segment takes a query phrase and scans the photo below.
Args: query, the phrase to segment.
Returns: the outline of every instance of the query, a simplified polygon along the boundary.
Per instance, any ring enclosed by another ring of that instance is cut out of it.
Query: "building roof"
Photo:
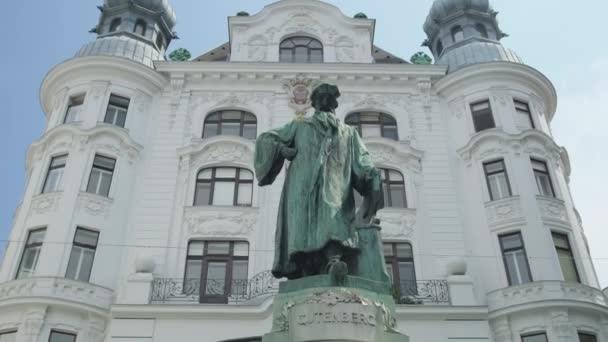
[[[490,5],[489,0],[435,0],[429,14],[423,27],[425,32],[429,36],[439,28],[440,23],[457,13],[464,11],[471,11],[478,12],[482,14],[486,14],[493,17],[497,14]]]
[[[156,13],[160,13],[163,19],[170,28],[174,27],[176,23],[176,14],[169,0],[104,0],[104,6],[111,7],[133,4],[144,8]]]

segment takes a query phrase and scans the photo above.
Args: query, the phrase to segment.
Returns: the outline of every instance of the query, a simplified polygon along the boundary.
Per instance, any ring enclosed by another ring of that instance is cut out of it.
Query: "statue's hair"
[[[341,94],[337,86],[325,83],[323,83],[314,89],[311,96],[312,106],[317,110],[330,111],[332,112],[338,107],[337,98],[339,98]]]

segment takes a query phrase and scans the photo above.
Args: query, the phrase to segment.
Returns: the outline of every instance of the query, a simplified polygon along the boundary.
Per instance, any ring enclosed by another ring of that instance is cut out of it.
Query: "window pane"
[[[397,255],[400,257],[406,257],[410,258],[413,257],[412,248],[410,244],[404,243],[400,243],[396,245],[397,249]]]
[[[96,155],[94,161],[94,166],[97,166],[102,168],[109,169],[113,170],[115,165],[115,159],[98,155]]]
[[[0,333],[0,342],[16,342],[16,337],[17,333],[15,332],[6,332],[4,333]]]
[[[381,131],[381,126],[378,124],[362,124],[361,127],[362,133],[362,137],[378,137],[382,136]]]
[[[547,342],[547,338],[545,333],[540,333],[542,334],[530,335],[526,336],[522,336],[522,341],[525,342]]]
[[[399,270],[400,280],[399,279],[401,294],[403,296],[413,296],[417,295],[417,288],[416,284],[414,266],[412,262],[399,262],[398,266]]]
[[[206,255],[228,255],[230,252],[230,243],[228,242],[208,242],[207,251]]]
[[[50,334],[49,342],[75,342],[75,335],[68,334],[55,331],[51,331],[51,336]]]
[[[110,124],[114,124],[117,109],[116,108],[112,106],[108,106],[104,120],[104,123]]]
[[[248,183],[244,184],[239,184],[238,191],[237,205],[246,206],[251,206],[252,202],[252,194],[253,184],[251,183]]]
[[[471,105],[471,107],[475,129],[477,133],[478,132],[487,129],[494,128],[495,124],[492,113],[489,101],[483,101],[485,102],[478,103]]]
[[[384,244],[383,245],[383,250],[384,256],[393,256],[393,245],[391,244],[386,243]]]
[[[247,295],[248,260],[238,260],[233,262],[231,292],[232,295],[240,296]]]
[[[280,62],[292,62],[292,50],[290,49],[281,49],[280,52]]]
[[[240,121],[242,116],[242,112],[241,111],[229,110],[225,110],[227,111],[223,111],[221,115],[223,121],[224,120],[236,120]]]
[[[47,176],[44,187],[43,192],[44,193],[59,191],[61,186],[61,182],[63,174],[63,168],[59,168],[57,169],[49,170]]]
[[[253,180],[253,174],[251,171],[243,169],[240,169],[240,173],[239,177],[241,181],[246,180]]]
[[[226,264],[225,262],[209,262],[207,268],[207,272],[206,277],[207,281],[206,283],[205,294],[210,295],[225,295],[225,290]]]
[[[516,116],[516,124],[518,128],[523,129],[532,129],[533,127],[530,116],[530,114],[528,113],[517,111]]]
[[[392,263],[386,263],[386,271],[389,276],[392,281],[394,277],[394,272],[393,268]]]
[[[535,172],[535,177],[538,189],[539,195],[544,196],[551,197],[555,197],[549,176],[540,172]]]
[[[94,247],[98,246],[97,245],[97,243],[99,234],[100,233],[80,228],[76,230],[76,233],[74,241],[74,242]]]
[[[379,123],[380,121],[380,117],[379,113],[375,112],[362,112],[359,117],[361,122]]]
[[[217,168],[215,177],[218,178],[236,178],[236,173],[237,169],[233,168]]]
[[[45,229],[40,229],[42,230],[31,231],[29,234],[27,242],[28,245],[38,243],[42,243],[44,239],[46,231]]]
[[[306,47],[296,47],[295,49],[294,47],[295,55],[295,62],[298,63],[304,63],[308,62],[308,48]]]
[[[217,135],[218,129],[218,124],[212,123],[206,123],[204,126],[203,134],[203,138],[209,138]]]
[[[397,127],[395,126],[384,126],[384,129],[383,136],[386,138],[394,140],[398,140],[398,136]]]
[[[210,204],[209,200],[210,198],[211,184],[209,183],[198,183],[196,186],[196,191],[194,203],[195,206],[201,206],[208,205]]]
[[[127,113],[125,110],[119,110],[117,113],[116,125],[121,127],[125,127],[125,125]]]
[[[501,161],[494,162],[485,164],[484,166],[485,166],[486,173],[494,173],[504,171],[504,163],[501,159]]]
[[[205,179],[210,180],[212,177],[212,169],[205,169],[200,171],[197,178],[200,179]]]
[[[531,281],[529,273],[528,264],[526,257],[522,249],[516,255],[518,271],[521,281],[521,283],[527,283]]]
[[[97,190],[100,179],[101,174],[99,170],[93,169],[90,176],[89,182],[87,188],[87,192],[90,193],[97,193]]]
[[[187,260],[186,267],[186,271],[185,278],[188,279],[195,279],[200,280],[202,267],[202,260]]]
[[[394,185],[390,185],[391,197],[391,207],[396,208],[406,208],[405,193],[405,187],[402,185],[396,185],[392,184]]]
[[[213,194],[213,198],[212,205],[234,205],[234,196],[235,182],[218,182],[216,181]]]
[[[243,137],[246,139],[253,140],[256,138],[257,134],[257,125],[255,124],[244,124],[243,129]]]
[[[112,174],[107,172],[102,172],[101,175],[99,190],[98,194],[107,197],[109,194],[110,187],[112,179]]]
[[[597,340],[596,336],[592,334],[582,333],[579,332],[578,334],[580,342],[597,342]],[[1,338],[0,341],[2,341]]]
[[[490,188],[490,196],[492,200],[496,200],[511,196],[508,183],[507,178],[505,173],[500,173],[492,175],[488,176],[488,181]]]
[[[64,123],[69,123],[77,121],[78,117],[78,113],[79,113],[82,106],[73,106],[71,105],[67,108]]]
[[[536,170],[544,172],[548,172],[547,168],[546,163],[543,162],[538,160],[531,159],[532,166],[534,170]]]
[[[553,233],[552,236],[554,243],[556,247],[568,250],[570,249],[569,241],[567,236],[562,234],[557,233]]]
[[[569,250],[564,250],[558,249],[557,252],[564,279],[565,281],[570,282],[579,282],[576,266],[571,253]]]
[[[22,278],[31,276],[34,272],[36,268],[40,251],[40,247],[38,246],[36,247],[29,247],[25,250],[22,258],[20,270],[18,273],[18,278]]]
[[[85,282],[89,281],[92,269],[95,252],[95,250],[88,249],[84,249],[82,258],[79,270],[79,274],[77,276],[77,280]]]
[[[249,246],[247,242],[235,242],[234,245],[234,256],[248,256],[248,250]]]
[[[313,63],[322,63],[323,61],[323,52],[322,50],[314,49],[310,51],[310,62]]]
[[[501,242],[503,250],[507,250],[521,248],[523,247],[523,243],[521,239],[521,235],[518,233],[519,234],[505,235],[500,237]]]
[[[388,171],[389,177],[389,179],[391,182],[396,181],[402,182],[404,181],[403,176],[399,171],[391,170]]]
[[[477,112],[486,109],[490,109],[490,106],[488,101],[484,101],[484,102],[477,103],[472,105],[472,110],[473,112]]]
[[[82,248],[77,246],[73,246],[72,249],[69,260],[66,273],[66,278],[72,279],[76,279],[78,271],[78,269],[82,255],[83,250]]]
[[[203,255],[204,245],[204,241],[193,241],[189,243],[188,256],[201,256]]]
[[[221,134],[223,135],[240,136],[240,128],[241,124],[237,123],[223,122],[221,125]]]

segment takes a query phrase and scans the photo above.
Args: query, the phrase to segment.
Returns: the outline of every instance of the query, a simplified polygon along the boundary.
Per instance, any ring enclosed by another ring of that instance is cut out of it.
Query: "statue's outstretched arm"
[[[297,122],[291,122],[283,127],[263,133],[256,140],[254,165],[258,181],[260,186],[272,184],[280,172],[284,164],[285,159],[292,160],[296,157],[297,151],[294,147],[294,140],[297,128]]]

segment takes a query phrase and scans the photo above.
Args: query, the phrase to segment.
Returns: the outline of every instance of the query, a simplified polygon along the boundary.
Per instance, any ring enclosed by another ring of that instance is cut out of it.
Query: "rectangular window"
[[[17,278],[25,278],[29,277],[33,275],[35,271],[46,232],[45,228],[41,229],[33,230],[29,232],[28,236],[22,257],[20,262],[19,269],[17,274]]]
[[[531,282],[532,280],[524,245],[521,234],[521,232],[513,233],[499,236],[500,245],[507,274],[510,286]]]
[[[566,234],[552,232],[552,236],[560,264],[563,276],[565,281],[570,282],[580,282],[580,280],[568,237]]]
[[[514,100],[514,104],[516,113],[516,123],[517,127],[523,130],[533,129],[535,128],[530,109],[528,103],[518,100]]]
[[[60,191],[62,186],[62,180],[68,154],[57,156],[52,158],[47,173],[43,187],[42,193],[46,193]]]
[[[0,332],[0,342],[16,342],[16,339],[17,331],[7,331],[3,332]]]
[[[112,180],[116,160],[111,158],[106,157],[99,155],[95,155],[95,157],[88,184],[86,192],[108,197],[109,193],[110,187]]]
[[[64,119],[64,123],[69,123],[77,121],[81,109],[84,102],[85,96],[84,94],[70,97],[67,109],[65,115]]]
[[[49,338],[49,342],[75,342],[76,340],[76,335],[71,333],[62,332],[54,330],[51,330],[50,336]]]
[[[495,128],[495,124],[490,103],[488,99],[477,103],[471,104],[471,108],[475,131],[478,132],[489,129]]]
[[[547,338],[546,333],[542,332],[542,333],[529,334],[521,336],[522,340],[522,342],[548,342]]]
[[[67,268],[66,278],[87,282],[89,281],[93,263],[98,241],[99,233],[79,227],[76,231],[74,239],[71,253]]]
[[[122,127],[125,127],[126,118],[129,106],[130,100],[127,98],[122,97],[112,94],[110,98],[105,117],[104,122],[110,124]]]
[[[556,197],[553,186],[548,169],[547,164],[543,161],[535,159],[531,159],[532,166],[538,190],[539,195],[549,197]]]
[[[249,246],[247,242],[231,241],[191,241],[189,245],[184,280],[184,289],[198,289],[200,293],[200,303],[227,303],[229,296],[239,297],[247,295],[248,281],[248,264]],[[195,286],[200,281],[201,286]]]
[[[400,299],[418,295],[416,278],[412,247],[410,243],[383,243],[383,248],[385,259],[387,272],[392,279],[394,287],[399,290]]]
[[[492,162],[487,162],[483,164],[485,175],[491,201],[497,200],[508,197],[512,195],[509,181],[508,176],[505,165],[504,160],[500,159]]]
[[[579,342],[597,342],[597,340],[596,335],[593,334],[578,332]],[[0,341],[2,341],[1,338]]]

